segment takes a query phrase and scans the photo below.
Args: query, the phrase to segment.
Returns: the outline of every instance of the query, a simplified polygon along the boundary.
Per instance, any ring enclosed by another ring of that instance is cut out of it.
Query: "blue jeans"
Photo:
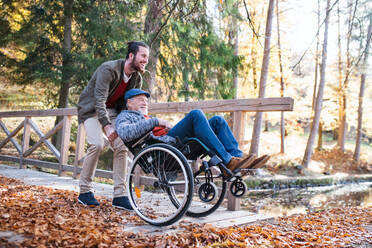
[[[174,137],[178,137],[182,140],[186,138],[196,137],[204,143],[207,147],[213,151],[222,159],[225,164],[228,164],[233,156],[236,157],[242,157],[243,153],[238,147],[238,143],[234,137],[227,123],[223,118],[219,116],[215,116],[208,120],[204,114],[201,110],[193,110],[185,116],[181,121],[176,124],[173,128],[169,130],[168,135]]]

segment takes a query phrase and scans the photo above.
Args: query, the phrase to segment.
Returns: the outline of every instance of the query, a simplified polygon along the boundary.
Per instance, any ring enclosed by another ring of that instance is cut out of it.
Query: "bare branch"
[[[159,9],[159,11],[161,11],[167,7],[169,6],[172,1],[170,0],[170,1],[165,3],[164,6]]]
[[[190,11],[184,15],[179,18],[184,18],[192,14],[196,8],[196,7],[199,2],[199,0],[196,0],[194,3],[194,5]]]
[[[262,47],[262,44],[260,42],[259,37],[255,29],[253,22],[251,18],[247,7],[246,2],[247,1],[243,0],[245,9],[247,14],[247,18],[249,22],[249,25],[251,29],[256,37],[261,47]]]
[[[350,69],[345,76],[345,78],[344,83],[347,80],[354,70],[359,63],[365,53],[367,52],[369,43],[370,43],[371,37],[370,35],[368,38],[367,36],[367,40],[366,45],[361,54],[356,59],[352,61],[352,65]]]
[[[181,0],[177,0],[177,2],[176,2],[171,10],[168,15],[166,19],[157,32],[153,38],[150,43],[150,48],[152,44],[155,41],[162,30],[166,25],[170,17],[176,8],[178,4],[180,1]]]
[[[339,1],[340,0],[336,0],[332,6],[331,7],[326,14],[326,16],[322,22],[319,26],[317,31],[309,46],[306,49],[298,61],[292,66],[290,67],[293,71],[297,66],[297,64],[298,66],[306,54],[307,52],[310,48],[312,44],[318,35],[320,31],[320,29],[323,25],[324,24],[327,17],[333,8]]]

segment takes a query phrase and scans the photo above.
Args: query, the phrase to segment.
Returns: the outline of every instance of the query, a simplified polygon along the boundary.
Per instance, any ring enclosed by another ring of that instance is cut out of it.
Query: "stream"
[[[362,182],[364,183],[359,183],[317,187],[310,187],[302,189],[275,190],[248,191],[241,200],[241,204],[242,210],[249,210],[249,211],[274,217],[296,214],[303,214],[309,212],[324,210],[336,207],[344,207],[361,206],[365,207],[372,206],[372,182]]]

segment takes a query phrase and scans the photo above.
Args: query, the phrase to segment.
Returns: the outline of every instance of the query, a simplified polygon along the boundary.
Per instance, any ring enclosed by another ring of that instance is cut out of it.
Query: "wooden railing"
[[[71,119],[78,114],[76,108],[67,108],[63,109],[0,112],[0,126],[6,135],[5,139],[0,140],[0,161],[11,161],[19,163],[19,168],[24,168],[26,164],[47,168],[56,169],[59,176],[64,175],[66,171],[73,172],[73,177],[77,178],[81,170],[80,166],[84,157],[85,137],[85,130],[83,125],[79,125],[76,138],[75,156],[73,165],[67,164],[68,160],[71,131]],[[246,112],[287,111],[293,111],[293,99],[285,97],[285,98],[234,99],[235,100],[220,100],[208,101],[186,102],[160,103],[152,103],[149,108],[150,114],[182,113],[186,113],[194,109],[201,109],[205,112],[233,112],[233,134],[241,146],[244,136],[244,116]],[[32,118],[39,117],[50,117],[52,116],[63,116],[62,120],[44,135]],[[58,163],[27,158],[44,143],[53,154],[58,161]],[[13,131],[9,131],[2,119],[15,117],[23,117],[24,119]],[[62,135],[59,151],[48,139],[60,129],[62,129]],[[2,149],[8,142],[12,143],[18,152],[18,156],[6,155],[2,154]],[[229,210],[236,210],[240,208],[240,203],[238,199],[230,197],[228,205]],[[112,172],[105,170],[96,170],[96,177],[112,178]],[[30,147],[30,140],[31,128],[39,136],[39,140]],[[20,145],[14,137],[23,129],[22,143]]]

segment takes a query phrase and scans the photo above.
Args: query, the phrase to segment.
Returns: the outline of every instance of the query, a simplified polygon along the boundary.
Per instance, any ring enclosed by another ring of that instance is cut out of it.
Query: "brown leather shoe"
[[[244,158],[243,165],[240,167],[241,169],[250,167],[250,166],[255,160],[257,156],[254,154],[250,154],[245,157],[242,158]]]
[[[245,168],[253,169],[257,169],[263,167],[270,158],[270,156],[268,155],[264,155],[254,160],[254,161],[249,165],[250,166]]]
[[[236,157],[232,157],[232,158],[228,164],[225,166],[232,172],[237,169],[241,167],[244,163],[244,158]],[[224,170],[223,173],[225,177],[229,177],[229,176],[226,170]]]
[[[242,158],[236,157],[232,157],[232,158],[228,164],[225,166],[232,171],[233,171],[238,168],[239,168],[243,165],[244,159]]]

